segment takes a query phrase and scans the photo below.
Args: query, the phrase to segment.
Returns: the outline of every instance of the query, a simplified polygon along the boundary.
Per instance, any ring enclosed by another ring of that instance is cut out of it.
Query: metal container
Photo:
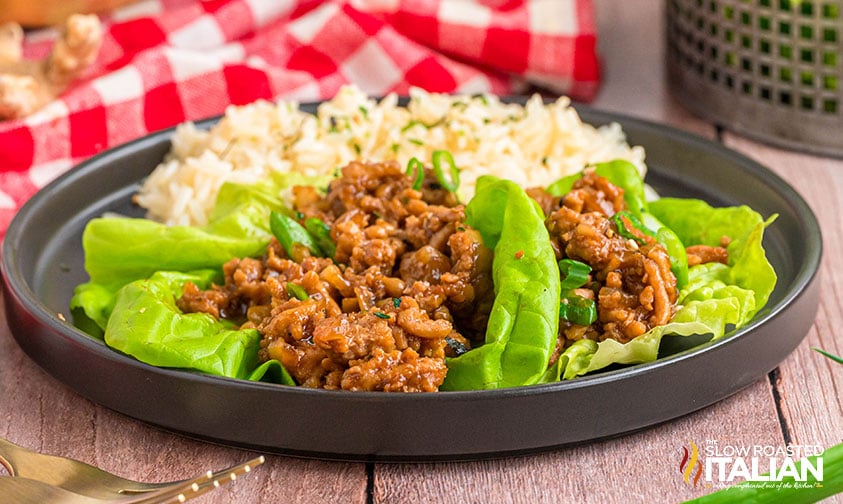
[[[843,17],[843,0],[667,0],[667,64],[669,85],[672,93],[692,112],[726,128],[772,144],[819,154],[843,157]]]

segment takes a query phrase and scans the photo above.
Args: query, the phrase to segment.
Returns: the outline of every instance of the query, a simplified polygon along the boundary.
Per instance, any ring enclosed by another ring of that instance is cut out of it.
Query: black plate
[[[748,326],[720,340],[649,363],[560,383],[502,390],[427,394],[354,393],[275,386],[151,367],[116,352],[78,330],[56,314],[66,313],[74,285],[86,280],[80,238],[86,221],[106,211],[141,215],[129,200],[141,180],[157,165],[168,150],[171,131],[161,132],[102,154],[55,180],[31,199],[11,222],[2,250],[2,271],[9,325],[21,348],[48,372],[92,401],[140,420],[194,437],[252,449],[311,457],[384,461],[464,459],[510,455],[619,435],[679,417],[723,399],[770,372],[801,342],[814,320],[818,304],[821,236],[815,217],[801,197],[777,175],[745,157],[699,137],[646,121],[580,108],[582,119],[593,124],[620,122],[632,143],[646,147],[649,170],[648,182],[664,195],[702,198],[715,205],[747,204],[766,216],[776,213],[780,216],[765,234],[765,248],[780,278],[765,310]]]

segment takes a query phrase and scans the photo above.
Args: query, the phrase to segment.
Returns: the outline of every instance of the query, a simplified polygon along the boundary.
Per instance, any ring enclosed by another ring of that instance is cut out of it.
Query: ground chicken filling
[[[421,189],[413,189],[414,181],[395,163],[352,163],[342,169],[342,176],[332,181],[325,196],[312,186],[293,188],[293,206],[298,222],[303,223],[309,218],[318,218],[328,225],[336,251],[333,258],[312,257],[308,248],[294,248],[291,258],[274,238],[261,258],[233,259],[224,265],[225,284],[204,291],[189,283],[177,305],[185,312],[203,312],[258,330],[262,336],[260,359],[278,359],[301,386],[330,389],[415,392],[438,390],[446,375],[445,357],[462,353],[475,341],[482,341],[494,296],[491,273],[492,252],[483,245],[480,234],[465,224],[464,209],[427,169]]]
[[[424,169],[421,187],[395,163],[350,163],[322,194],[315,186],[293,187],[293,208],[297,222],[318,218],[328,226],[335,251],[332,258],[313,256],[307,247],[293,247],[289,254],[274,238],[261,258],[233,259],[224,265],[225,284],[204,291],[189,282],[177,304],[184,313],[203,312],[259,331],[262,337],[260,360],[278,359],[299,385],[316,388],[352,390],[420,392],[437,391],[448,373],[444,357],[458,355],[483,339],[494,298],[492,279],[492,252],[484,246],[478,232],[465,224],[464,208],[452,192],[445,190],[430,170]],[[553,197],[541,188],[527,191],[545,211],[547,228],[557,259],[567,258],[586,263],[591,269],[587,282],[573,293],[595,302],[597,317],[591,325],[579,325],[561,318],[556,347],[548,364],[553,364],[564,349],[579,339],[628,341],[659,325],[667,324],[677,309],[678,287],[667,250],[651,236],[629,224],[621,234],[612,217],[627,209],[623,190],[589,169],[564,197]],[[697,245],[687,248],[689,265],[728,261],[725,239],[720,247]]]
[[[667,250],[653,238],[632,226],[627,226],[626,231],[631,232],[634,238],[623,237],[611,217],[627,209],[623,189],[612,184],[605,178],[588,169],[584,176],[575,183],[571,191],[561,198],[555,197],[540,189],[532,189],[527,192],[540,204],[547,217],[546,224],[557,259],[569,258],[586,263],[592,270],[587,283],[581,288],[575,290],[575,294],[596,302],[597,318],[591,325],[577,325],[564,319],[560,320],[559,335],[551,363],[555,362],[562,351],[576,341],[585,338],[600,341],[611,339],[625,343],[657,326],[667,324],[676,311],[677,285]],[[726,263],[728,256],[725,248],[697,245],[687,249],[690,266],[713,261]]]

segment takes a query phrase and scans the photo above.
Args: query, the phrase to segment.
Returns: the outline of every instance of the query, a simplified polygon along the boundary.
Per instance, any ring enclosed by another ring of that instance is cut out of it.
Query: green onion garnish
[[[642,224],[639,219],[627,211],[619,211],[611,218],[618,230],[618,234],[625,238],[633,240],[639,244],[645,244],[647,241],[634,234],[633,230],[637,230],[645,235],[655,239],[656,237],[655,233]]]
[[[330,236],[330,228],[323,220],[316,218],[308,218],[305,222],[305,228],[309,234],[313,237],[316,244],[327,257],[333,258],[336,251],[336,246]]]
[[[286,215],[273,211],[270,215],[270,228],[273,234],[282,246],[289,257],[295,260],[294,251],[294,245],[299,244],[309,249],[314,256],[324,256],[325,254],[308,231],[294,219]]]
[[[419,121],[415,120],[410,120],[399,132],[404,133],[410,129],[417,125],[422,125],[424,124]]]
[[[460,171],[455,162],[450,152],[442,150],[433,151],[432,158],[433,170],[436,177],[440,184],[450,192],[456,192],[460,182]],[[446,179],[442,165],[443,161],[449,164],[449,171],[450,181]]]
[[[414,157],[409,160],[407,167],[406,174],[412,177],[414,176],[415,178],[412,188],[415,190],[421,190],[424,180],[424,164],[416,158]]]
[[[597,309],[594,301],[574,293],[574,290],[584,285],[588,280],[591,268],[588,264],[567,258],[559,261],[558,265],[562,279],[561,284],[562,298],[560,302],[559,314],[560,318],[578,325],[587,326],[592,324],[597,318]]]
[[[589,265],[582,262],[566,258],[559,261],[559,269],[562,276],[561,290],[565,291],[578,288],[582,286],[587,282],[589,273],[592,271]]]
[[[813,350],[838,363],[843,364],[843,357],[838,356],[826,351],[819,348],[813,347],[812,348]]]
[[[400,308],[402,302],[400,298],[393,298],[393,307],[397,309],[398,308]]]
[[[596,305],[593,300],[588,299],[578,295],[572,294],[562,299],[560,303],[560,309],[559,314],[560,318],[577,325],[586,326],[590,325],[596,321],[597,317],[597,312]]]
[[[387,314],[382,312],[374,312],[374,315],[379,318],[382,319],[388,319],[392,318]]]
[[[306,300],[309,296],[305,289],[301,286],[292,282],[286,282],[286,290],[288,295],[302,301]]]

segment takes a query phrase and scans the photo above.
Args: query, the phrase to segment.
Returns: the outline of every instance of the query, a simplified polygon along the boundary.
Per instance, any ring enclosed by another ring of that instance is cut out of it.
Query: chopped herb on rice
[[[346,86],[332,99],[319,105],[316,117],[303,111],[295,101],[260,101],[244,106],[229,106],[221,120],[208,131],[199,130],[190,122],[177,127],[170,153],[145,181],[135,199],[147,211],[148,217],[170,224],[202,225],[206,222],[220,186],[227,181],[254,183],[273,171],[287,172],[296,171],[312,176],[326,174],[356,158],[377,161],[397,159],[402,166],[414,157],[430,165],[432,153],[440,149],[450,152],[461,172],[460,199],[469,200],[477,177],[488,172],[526,186],[546,185],[589,164],[621,158],[629,160],[645,173],[643,148],[628,145],[619,125],[613,124],[598,128],[583,123],[567,97],[546,104],[536,95],[524,105],[502,103],[495,95],[444,95],[411,88],[408,106],[399,108],[397,95],[390,95],[376,102],[354,86]]]

